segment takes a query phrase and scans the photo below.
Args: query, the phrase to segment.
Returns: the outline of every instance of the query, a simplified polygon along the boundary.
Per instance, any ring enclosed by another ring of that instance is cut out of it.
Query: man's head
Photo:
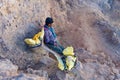
[[[45,24],[50,27],[51,27],[53,22],[54,22],[52,18],[51,17],[47,17],[45,21]]]

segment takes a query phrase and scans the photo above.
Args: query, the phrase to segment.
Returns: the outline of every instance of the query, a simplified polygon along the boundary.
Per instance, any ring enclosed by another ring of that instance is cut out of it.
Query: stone
[[[116,78],[114,77],[116,76],[113,75],[109,76],[109,78],[110,80],[114,80]]]
[[[117,78],[120,79],[120,74],[117,74]]]
[[[57,62],[55,60],[47,56],[43,56],[40,60],[39,62],[45,64],[46,66],[50,66],[55,64]]]
[[[37,76],[33,74],[22,74],[24,73],[20,74],[17,76],[10,78],[8,79],[13,80],[48,80],[47,77],[43,77]]]
[[[112,40],[114,44],[119,44],[120,42],[120,38],[116,32],[113,32],[112,36]]]
[[[66,73],[62,71],[58,71],[57,70],[56,75],[59,80],[65,80],[66,78]]]
[[[119,70],[113,67],[112,66],[112,70],[114,74],[119,74]]]
[[[6,74],[6,76],[12,75],[10,76],[17,74],[18,67],[15,65],[13,65],[13,64],[10,60],[6,59],[0,59],[0,73],[2,73]]]
[[[48,76],[52,76],[51,80],[110,80],[107,78],[111,79],[116,78],[115,73],[119,79],[119,73],[114,65],[118,65],[120,63],[120,59],[119,55],[120,51],[119,47],[120,43],[120,22],[120,0],[0,0],[0,56],[1,56],[8,59],[1,59],[0,57],[0,80],[5,79],[12,80],[10,79],[17,80],[29,80],[29,79],[33,80],[37,79],[40,80],[43,78],[47,78]],[[53,18],[55,23],[53,25],[57,34],[59,38],[58,38],[64,47],[71,45],[76,49],[79,48],[77,56],[79,61],[77,65],[70,71],[69,72],[61,71],[57,68],[56,64],[57,62],[55,58],[51,56],[52,58],[48,57],[48,52],[47,52],[39,47],[33,49],[27,47],[27,46],[24,42],[25,37],[26,38],[31,38],[37,33],[40,31],[41,26],[43,27],[45,23],[45,18],[49,16]],[[110,61],[106,59],[110,56],[112,56],[113,58],[110,57]],[[117,63],[115,63],[115,59],[118,60],[115,58],[119,58]],[[28,69],[28,73],[24,73],[27,69]],[[20,73],[19,70],[23,70]],[[113,65],[115,67],[112,69]],[[116,51],[116,54],[113,53]],[[101,53],[101,55],[97,54]],[[96,55],[98,56],[94,56],[94,54]],[[108,55],[103,55],[106,54]]]
[[[95,79],[97,80],[104,80],[106,79],[102,76],[97,78]]]
[[[0,37],[0,43],[3,41]]]
[[[73,68],[79,70],[83,69],[83,66],[81,62],[79,61],[77,61],[75,67]]]
[[[28,68],[27,71],[29,74],[33,74],[41,77],[45,77],[48,78],[48,74],[47,71],[43,70],[34,70],[30,68]]]

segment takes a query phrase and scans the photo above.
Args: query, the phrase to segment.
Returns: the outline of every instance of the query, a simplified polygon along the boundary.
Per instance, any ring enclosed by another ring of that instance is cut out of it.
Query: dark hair
[[[51,17],[47,17],[45,21],[46,26],[47,25],[50,24],[54,22],[52,18]]]

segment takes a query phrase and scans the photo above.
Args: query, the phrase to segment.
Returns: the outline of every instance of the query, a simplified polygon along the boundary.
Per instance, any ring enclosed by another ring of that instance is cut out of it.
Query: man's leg
[[[58,42],[57,42],[58,46],[62,49],[62,52],[65,48]]]
[[[62,51],[63,53],[63,48],[62,50],[60,46],[56,46],[48,44],[46,44],[48,47],[59,54],[63,55]]]
[[[62,51],[62,53],[65,48],[61,45],[59,45],[59,47]]]

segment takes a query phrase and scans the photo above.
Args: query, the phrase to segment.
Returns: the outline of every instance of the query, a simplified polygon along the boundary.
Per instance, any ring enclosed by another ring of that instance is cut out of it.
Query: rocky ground
[[[0,0],[0,57],[0,80],[120,80],[120,22],[120,0]],[[50,53],[46,51],[40,47],[32,49],[27,47],[24,42],[25,37],[31,37],[40,30],[41,26],[43,26],[45,18],[49,16],[52,16],[54,20],[54,24],[53,25],[57,33],[58,38],[62,45],[66,47],[69,46],[73,46],[77,55],[79,62],[75,68],[68,72],[60,71],[57,67],[57,62]]]

